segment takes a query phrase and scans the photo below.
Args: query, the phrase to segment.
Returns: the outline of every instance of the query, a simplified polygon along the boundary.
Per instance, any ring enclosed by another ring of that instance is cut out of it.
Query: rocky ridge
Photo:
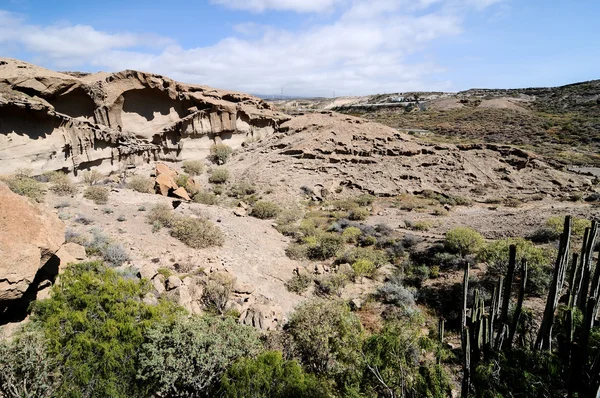
[[[277,131],[281,122],[288,120],[287,116],[272,110],[269,104],[249,95],[213,89],[205,86],[183,84],[159,75],[129,70],[116,73],[83,74],[54,72],[17,60],[2,58],[0,62],[0,174],[9,174],[20,168],[30,168],[36,173],[52,170],[75,172],[93,167],[107,174],[125,167],[157,160],[175,161],[206,156],[214,143],[225,142],[235,149],[247,140],[257,139]]]

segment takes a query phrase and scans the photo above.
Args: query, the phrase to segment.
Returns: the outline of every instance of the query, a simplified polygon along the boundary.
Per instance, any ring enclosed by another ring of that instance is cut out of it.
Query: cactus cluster
[[[591,331],[598,312],[600,300],[600,257],[594,270],[592,266],[592,259],[598,231],[598,224],[595,220],[585,232],[581,252],[570,255],[572,224],[571,216],[567,216],[565,219],[552,279],[541,324],[535,341],[530,350],[552,350],[553,328],[556,324],[557,308],[566,281],[568,285],[566,298],[567,304],[562,321],[566,328],[565,334],[567,338],[566,359],[569,364],[570,372],[568,379],[569,396],[589,396],[596,393],[600,379],[600,358],[595,358],[589,367],[588,349]],[[509,264],[506,276],[500,276],[493,290],[491,301],[487,307],[483,296],[477,288],[473,293],[472,305],[468,308],[469,268],[465,265],[463,288],[462,328],[461,334],[463,349],[463,381],[461,397],[468,397],[471,388],[470,381],[471,374],[482,359],[491,359],[500,352],[509,352],[513,347],[513,342],[520,327],[528,270],[527,261],[523,258],[518,266],[516,246],[511,244],[509,252]],[[518,278],[518,291],[512,319],[509,320],[509,307],[512,299],[514,278]],[[575,327],[574,314],[577,310],[583,314],[583,322],[579,327]]]

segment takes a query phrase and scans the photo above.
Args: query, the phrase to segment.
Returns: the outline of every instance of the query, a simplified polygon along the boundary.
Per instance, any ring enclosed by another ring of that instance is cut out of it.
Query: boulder
[[[181,286],[182,285],[182,281],[181,280],[178,276],[173,275],[168,278],[167,277],[166,285],[166,289],[169,291],[177,288]]]
[[[172,192],[172,195],[179,198],[189,202],[191,199],[189,195],[184,187],[179,187]]]
[[[50,277],[54,277],[58,272],[60,260],[56,255],[64,241],[65,227],[55,214],[49,210],[33,203],[26,198],[13,193],[6,184],[0,182],[0,301],[20,299],[27,290],[43,267],[52,268],[46,270]]]
[[[156,177],[155,182],[155,190],[160,194],[164,196],[168,196],[171,191],[177,189],[178,187],[173,178],[166,174],[161,174]]]
[[[71,242],[65,244],[56,252],[56,256],[60,259],[61,265],[65,265],[80,262],[86,259],[85,247],[75,243]]]
[[[252,326],[258,329],[267,331],[276,329],[278,325],[280,318],[276,311],[267,305],[259,304],[255,304],[247,309],[240,317],[240,323],[245,325]]]
[[[159,295],[165,292],[165,286],[164,279],[162,275],[157,275],[152,279],[152,283],[154,287],[154,288]]]

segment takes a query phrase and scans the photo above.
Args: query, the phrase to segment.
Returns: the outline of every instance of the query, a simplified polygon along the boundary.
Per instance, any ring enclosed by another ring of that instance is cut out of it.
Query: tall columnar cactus
[[[524,299],[525,290],[527,282],[528,270],[527,263],[526,259],[522,259],[521,268],[521,278],[518,298],[517,305],[513,317],[513,321],[510,330],[509,335],[506,346],[508,349],[512,349],[512,344],[519,324],[522,311],[522,307]]]
[[[461,398],[467,398],[469,394],[470,386],[471,364],[471,354],[470,333],[469,328],[465,326],[462,333],[463,337],[462,339],[463,351],[463,378],[461,392]]]
[[[570,275],[569,276],[569,282],[568,305],[569,308],[573,307],[576,301],[576,296],[578,289],[575,285],[579,277],[579,267],[578,263],[579,253],[573,253],[572,258]]]
[[[542,321],[538,335],[535,344],[535,348],[539,350],[551,350],[552,330],[556,308],[564,280],[570,244],[572,223],[570,216],[566,216],[560,241],[558,253],[554,269],[553,278],[550,288]]]

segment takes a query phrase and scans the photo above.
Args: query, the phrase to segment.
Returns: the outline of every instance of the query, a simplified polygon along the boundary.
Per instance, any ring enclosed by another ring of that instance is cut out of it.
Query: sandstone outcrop
[[[9,174],[20,168],[30,168],[36,173],[52,170],[76,171],[94,168],[106,174],[128,166],[159,160],[172,161],[206,157],[212,144],[223,141],[235,149],[247,140],[267,136],[278,130],[281,123],[290,117],[274,111],[266,102],[248,95],[214,89],[204,86],[183,84],[159,75],[129,70],[116,73],[76,74],[55,72],[16,60],[2,58],[0,64],[0,174]]]
[[[63,223],[50,211],[10,191],[4,183],[0,182],[0,323],[4,323],[14,317],[22,317],[30,301],[36,298],[39,289],[50,286],[57,274],[62,263],[77,260],[82,255],[81,251],[74,247],[65,247],[62,255],[64,259],[59,258],[60,251],[64,241],[65,228]]]
[[[359,118],[328,112],[297,116],[282,125],[283,132],[248,146],[227,164],[238,179],[251,181],[272,191],[280,202],[297,200],[301,191],[309,192],[318,200],[324,192],[337,195],[349,190],[367,192],[381,196],[387,196],[431,190],[444,195],[455,195],[484,200],[490,198],[539,194],[561,197],[567,197],[574,192],[587,191],[588,187],[584,177],[554,168],[530,153],[508,145],[490,144],[477,144],[461,145],[424,143],[395,129]]]

